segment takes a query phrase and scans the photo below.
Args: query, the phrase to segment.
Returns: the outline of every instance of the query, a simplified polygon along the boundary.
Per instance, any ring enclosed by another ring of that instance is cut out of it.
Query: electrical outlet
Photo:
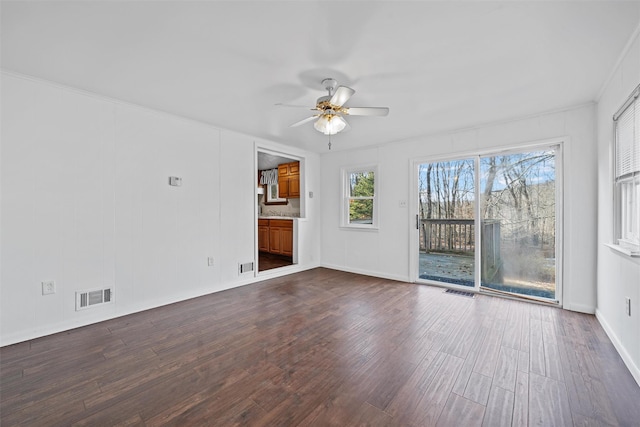
[[[625,313],[628,315],[626,316],[631,316],[631,301],[629,297],[625,297]]]
[[[214,266],[214,257],[209,257],[208,256],[207,261],[208,266]]]
[[[41,281],[42,291],[42,295],[46,295],[53,294],[56,292],[55,283],[54,281],[43,281],[42,283]]]
[[[399,203],[399,207],[402,208],[406,208],[407,206],[407,201],[405,200],[400,200]]]

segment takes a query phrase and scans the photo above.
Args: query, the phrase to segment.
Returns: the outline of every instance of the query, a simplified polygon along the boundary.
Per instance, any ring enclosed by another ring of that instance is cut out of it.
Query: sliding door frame
[[[448,154],[414,158],[409,160],[410,190],[409,210],[411,229],[409,241],[410,246],[409,275],[411,282],[429,284],[455,289],[476,292],[484,292],[480,289],[481,257],[481,226],[475,226],[474,275],[474,288],[465,286],[423,279],[419,278],[419,205],[418,200],[419,188],[418,184],[419,174],[419,168],[420,164],[469,159],[474,159],[474,181],[475,193],[474,220],[477,225],[482,223],[481,213],[480,186],[480,158],[485,157],[519,153],[529,151],[554,150],[555,162],[555,202],[556,206],[555,213],[556,222],[555,243],[555,300],[540,299],[541,302],[550,303],[562,307],[563,297],[564,219],[564,161],[563,157],[564,145],[570,138],[563,137],[520,144],[516,144],[485,149]],[[512,298],[518,299],[517,293]]]

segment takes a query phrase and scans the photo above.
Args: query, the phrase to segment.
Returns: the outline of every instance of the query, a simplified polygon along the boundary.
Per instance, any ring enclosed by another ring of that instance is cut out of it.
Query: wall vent
[[[255,270],[254,269],[254,264],[253,262],[249,262],[247,263],[240,263],[239,266],[239,274],[241,274]]]
[[[447,289],[443,292],[445,293],[457,295],[466,297],[473,298],[475,297],[475,294],[471,292],[462,291],[451,289]]]
[[[83,291],[76,291],[76,311],[82,310],[98,305],[109,303],[113,302],[113,293],[112,288],[106,288],[102,289],[94,289]]]

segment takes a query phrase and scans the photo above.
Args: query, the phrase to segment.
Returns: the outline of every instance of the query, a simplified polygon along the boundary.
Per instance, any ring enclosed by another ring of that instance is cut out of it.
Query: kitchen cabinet
[[[258,242],[260,251],[288,256],[293,256],[293,221],[280,219],[258,219]]]
[[[268,219],[258,219],[258,241],[259,251],[268,252],[270,251],[269,221]]]
[[[293,256],[293,228],[286,228],[281,228],[280,232],[281,248],[282,254],[288,256]]]
[[[278,184],[279,188],[278,193],[279,198],[300,198],[300,165],[299,160],[295,162],[286,163],[278,165]]]
[[[269,252],[273,254],[282,254],[281,245],[281,241],[280,228],[270,227],[269,228]]]

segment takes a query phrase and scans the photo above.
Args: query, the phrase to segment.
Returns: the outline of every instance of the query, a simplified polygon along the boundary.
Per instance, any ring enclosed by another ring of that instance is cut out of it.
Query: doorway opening
[[[257,189],[256,194],[257,212],[257,247],[258,273],[265,271],[294,265],[297,261],[297,246],[296,241],[297,219],[301,216],[300,195],[300,177],[301,173],[300,160],[285,154],[262,150],[257,150]]]
[[[560,211],[561,190],[560,179],[560,145],[547,145],[515,150],[415,163],[418,193],[418,212],[416,224],[418,231],[418,244],[417,281],[432,282],[452,288],[470,288],[477,291],[537,300],[556,304],[560,303],[559,279]]]

